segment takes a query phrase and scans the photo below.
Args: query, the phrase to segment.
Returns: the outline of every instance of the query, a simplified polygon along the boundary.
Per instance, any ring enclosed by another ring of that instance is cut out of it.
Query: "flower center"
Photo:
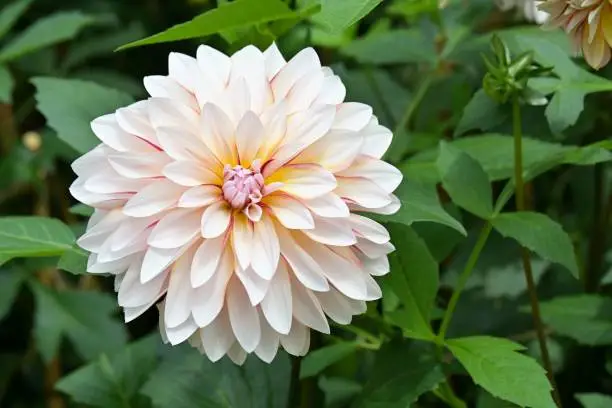
[[[251,204],[257,204],[263,196],[262,191],[264,187],[264,179],[260,171],[261,165],[259,160],[255,160],[249,169],[243,167],[239,165],[232,167],[226,163],[223,175],[224,181],[222,189],[225,200],[234,208],[239,209],[243,209]]]

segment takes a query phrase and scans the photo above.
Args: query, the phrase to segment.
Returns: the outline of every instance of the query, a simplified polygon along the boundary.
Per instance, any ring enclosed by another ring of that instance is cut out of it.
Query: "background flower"
[[[274,44],[263,53],[249,45],[229,57],[205,45],[198,48],[197,59],[173,52],[169,58],[169,75],[145,77],[145,85],[151,97],[92,121],[92,129],[103,143],[74,162],[73,169],[79,176],[70,189],[75,198],[97,209],[78,244],[90,252],[88,272],[114,274],[119,303],[124,308],[126,321],[136,318],[165,295],[159,306],[161,336],[173,345],[187,340],[215,362],[227,353],[239,365],[252,352],[269,363],[280,345],[291,354],[302,355],[309,349],[309,329],[330,333],[326,315],[340,324],[350,323],[352,316],[366,311],[365,301],[380,298],[381,290],[371,275],[384,275],[390,270],[386,255],[393,250],[386,228],[354,211],[392,214],[399,208],[399,201],[391,194],[403,178],[398,170],[380,160],[392,140],[390,131],[379,125],[368,105],[344,102],[346,88],[328,67],[322,67],[313,48],[304,49],[287,63]]]
[[[539,9],[538,6],[541,0],[496,0],[499,6],[502,11],[506,11],[515,8],[523,15],[526,20],[535,22],[539,24],[545,23],[548,17],[548,13]]]

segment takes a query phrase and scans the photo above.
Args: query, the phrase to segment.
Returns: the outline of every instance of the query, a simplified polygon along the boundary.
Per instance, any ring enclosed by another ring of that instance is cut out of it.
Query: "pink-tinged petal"
[[[182,129],[184,133],[192,135],[197,135],[199,122],[199,111],[195,111],[187,105],[183,105],[178,101],[172,99],[162,98],[149,98],[147,107],[149,114],[149,119],[151,124],[155,129],[164,128],[174,128]]]
[[[290,229],[309,229],[314,228],[314,222],[313,217],[308,208],[299,201],[286,195],[278,194],[274,194],[264,198],[263,202],[272,210],[272,212],[282,225]]]
[[[353,102],[346,102],[348,103],[343,103],[338,106],[334,122],[331,128],[338,129],[343,129],[357,131],[364,129],[372,117],[372,108],[365,104]]]
[[[259,314],[256,308],[250,304],[248,296],[242,285],[236,278],[229,282],[227,297],[227,304],[230,322],[233,331],[237,341],[247,353],[254,351],[260,341],[261,335],[261,331],[259,319]]]
[[[217,185],[202,185],[193,187],[183,193],[179,200],[178,205],[180,207],[187,208],[204,207],[216,202],[222,198],[222,191]]]
[[[369,218],[356,214],[351,214],[350,219],[350,226],[359,236],[378,244],[384,244],[390,241],[390,236],[386,228],[375,221]]]
[[[227,229],[229,227],[232,216],[231,208],[224,200],[211,205],[205,209],[201,219],[201,229],[202,237],[207,238],[215,238],[223,234]]]
[[[120,250],[136,242],[138,238],[147,234],[146,231],[149,226],[158,221],[160,215],[156,216],[139,218],[126,217],[117,228],[114,229],[109,240],[111,243],[110,249],[114,251]]]
[[[148,76],[144,78],[144,86],[148,93],[153,97],[170,99],[188,107],[195,111],[199,110],[197,102],[193,94],[180,85],[172,78],[165,76]]]
[[[276,355],[278,350],[279,342],[279,337],[278,333],[271,328],[265,319],[260,316],[261,332],[261,339],[259,344],[254,351],[257,356],[263,361],[267,363],[271,363]]]
[[[225,85],[228,81],[232,64],[230,58],[224,54],[209,46],[205,45],[200,45],[197,50],[197,62],[203,72],[209,73],[210,76],[216,79],[221,84]]]
[[[389,215],[394,214],[400,209],[401,205],[401,201],[394,195],[390,193],[389,197],[391,201],[388,205],[382,207],[376,208],[369,208],[358,205],[354,203],[350,203],[349,207],[352,211],[363,212],[368,212],[385,215]]]
[[[185,188],[167,180],[162,179],[153,181],[130,198],[123,209],[124,214],[133,217],[147,217],[156,214],[173,206],[177,203],[179,198],[185,190]]]
[[[307,48],[302,50],[297,54],[285,65],[284,65],[274,77],[271,82],[272,89],[275,100],[279,100],[285,98],[287,94],[298,80],[307,73],[314,70],[319,70],[321,67],[318,56],[313,48]]]
[[[395,247],[389,242],[378,244],[362,238],[358,237],[356,247],[368,257],[371,258],[378,258],[386,255],[394,251]]]
[[[282,334],[288,334],[291,328],[292,318],[292,301],[291,286],[285,262],[281,261],[278,266],[278,268],[270,282],[268,289],[260,305],[262,311],[267,321],[274,330]]]
[[[247,353],[241,346],[238,342],[234,342],[234,343],[230,349],[228,350],[227,355],[233,363],[239,366],[241,366],[245,361],[247,357]]]
[[[87,266],[87,272],[95,274],[101,273],[104,274],[117,274],[124,273],[129,267],[137,256],[138,255],[132,255],[119,259],[109,262],[99,262],[97,254],[91,253],[88,259]]]
[[[163,149],[169,156],[176,160],[192,160],[201,162],[203,166],[212,171],[221,172],[223,167],[221,163],[198,136],[183,132],[180,128],[164,128],[157,128],[158,138]]]
[[[163,152],[157,152],[133,154],[133,153],[118,153],[108,154],[108,160],[113,169],[119,174],[124,177],[137,179],[138,178],[149,178],[162,176],[162,168],[172,160],[167,155]]]
[[[217,318],[204,328],[200,329],[199,338],[205,353],[212,362],[215,362],[221,359],[228,351],[234,342],[235,338],[231,328],[227,312],[224,308],[219,314]]]
[[[350,167],[359,154],[363,140],[359,133],[347,130],[332,130],[323,137],[300,153],[294,160],[293,163],[316,163],[333,173],[340,172]]]
[[[218,185],[223,183],[222,179],[219,175],[205,167],[199,161],[185,160],[180,161],[175,161],[170,163],[163,168],[163,173],[167,178],[175,183],[188,187],[192,187],[207,184]]]
[[[112,241],[109,239],[106,240],[103,246],[99,249],[98,256],[98,262],[107,263],[119,260],[137,253],[141,253],[147,249],[147,238],[146,234],[141,234],[134,242],[127,246],[114,252],[111,248]]]
[[[251,111],[248,111],[240,121],[236,130],[236,145],[238,152],[239,161],[242,166],[246,168],[250,167],[252,163],[257,157],[257,153],[265,135],[263,126],[257,115]]]
[[[139,317],[148,310],[152,306],[158,301],[156,300],[149,304],[141,306],[135,307],[127,307],[123,308],[124,316],[124,321],[126,324],[134,320]]]
[[[344,218],[349,216],[350,212],[348,207],[344,201],[339,196],[332,192],[315,198],[302,201],[313,213],[321,217],[328,218]]]
[[[384,207],[392,203],[391,196],[376,184],[364,178],[354,178],[338,177],[337,180],[338,186],[334,192],[344,199],[351,201],[364,208],[373,209]]]
[[[316,293],[315,295],[322,307],[322,308],[326,315],[339,324],[351,324],[353,314],[349,300],[341,293],[334,288],[332,288],[327,292]]]
[[[322,86],[319,94],[313,103],[316,104],[327,104],[336,105],[341,104],[344,100],[346,96],[346,89],[340,78],[336,75],[329,75],[324,78]]]
[[[137,102],[127,107],[118,109],[116,112],[116,118],[117,122],[122,129],[132,135],[138,136],[139,138],[143,139],[157,148],[158,144],[154,129],[150,123],[148,109],[149,104],[147,100]]]
[[[356,238],[347,219],[314,217],[315,227],[312,229],[301,231],[313,240],[327,245],[342,246],[349,246],[357,243]]]
[[[144,284],[152,280],[162,273],[174,262],[191,247],[192,242],[191,242],[181,247],[166,249],[151,247],[145,253],[140,273],[140,282]]]
[[[279,102],[265,109],[260,118],[261,121],[264,128],[264,137],[256,157],[260,158],[264,162],[271,158],[274,151],[276,151],[282,141],[285,137],[287,128],[287,113],[286,115],[287,105],[283,102]]]
[[[200,229],[200,222],[202,211],[198,209],[176,209],[163,217],[153,229],[147,241],[150,246],[167,249],[176,248],[184,245],[191,241],[199,235]]]
[[[234,214],[231,240],[235,255],[241,268],[247,269],[251,261],[251,255],[253,248],[253,223],[249,220],[245,214],[241,213]]]
[[[160,309],[160,329],[164,331],[165,336],[169,343],[174,346],[184,342],[195,333],[198,328],[197,324],[194,321],[192,317],[188,318],[185,322],[178,326],[174,327],[169,327],[163,323],[161,316],[162,311]]]
[[[323,333],[329,334],[330,330],[328,322],[318,301],[313,292],[299,284],[293,284],[292,286],[293,314],[296,320],[305,325],[313,329]]]
[[[313,106],[306,110],[293,115],[287,125],[286,136],[283,142],[285,145],[274,155],[274,159],[282,161],[291,159],[306,148],[327,134],[330,130],[333,123],[336,112],[335,106],[331,105],[319,105]]]
[[[142,260],[140,257],[137,261],[132,263],[125,274],[118,288],[118,302],[121,307],[130,308],[139,307],[145,305],[149,305],[165,293],[167,285],[167,280],[168,274],[160,274],[154,279],[144,284],[140,284],[140,269]]]
[[[236,52],[231,56],[232,66],[230,74],[230,84],[241,78],[244,79],[249,90],[250,100],[250,104],[249,109],[260,114],[265,104],[272,102],[272,94],[266,76],[266,71],[264,57],[260,50],[253,45],[249,45]]]
[[[301,77],[290,90],[285,99],[288,108],[286,113],[291,114],[308,109],[313,103],[320,92],[324,81],[324,76],[323,72],[314,70]]]
[[[169,77],[173,79],[184,88],[193,93],[195,93],[195,82],[197,77],[201,75],[196,59],[187,55],[175,52],[171,52],[168,59]]]
[[[243,269],[239,266],[235,272],[248,296],[248,298],[252,306],[258,305],[264,298],[271,282],[262,278],[250,267]]]
[[[106,168],[106,163],[110,154],[116,153],[116,151],[110,147],[103,144],[100,144],[92,150],[86,153],[82,156],[76,159],[71,165],[72,170],[80,177],[88,177],[98,172],[100,168]]]
[[[97,174],[87,178],[84,185],[87,190],[93,193],[104,194],[110,194],[126,192],[135,192],[142,189],[150,183],[150,180],[140,179],[130,179],[123,177],[118,174],[111,168],[107,168],[105,169],[101,169]]]
[[[263,53],[264,57],[266,72],[266,76],[269,81],[286,65],[286,61],[280,52],[276,44],[277,43],[272,43]]]
[[[150,152],[155,149],[143,140],[131,135],[120,127],[115,114],[108,114],[94,119],[91,123],[91,128],[94,133],[103,143],[120,152]]]
[[[280,335],[280,342],[283,348],[290,354],[297,356],[302,356],[306,354],[310,345],[310,330],[306,326],[295,320],[294,320],[291,326],[290,332],[286,335]]]
[[[365,256],[360,256],[360,259],[363,264],[363,269],[370,274],[374,276],[383,276],[390,272],[390,267],[387,255],[372,259]]]
[[[361,154],[367,155],[376,158],[380,159],[388,149],[391,143],[393,136],[391,130],[379,125],[376,118],[372,117],[366,127],[359,132],[364,137],[364,142],[361,148]]]
[[[192,305],[192,314],[195,320],[200,327],[204,327],[208,325],[217,318],[223,307],[225,300],[228,283],[234,272],[234,264],[233,255],[230,250],[224,250],[220,261],[211,279],[202,285],[196,288],[194,298],[199,300]]]
[[[200,124],[202,135],[204,142],[213,154],[223,163],[237,163],[237,152],[234,147],[234,126],[231,120],[224,111],[215,105],[208,103],[203,106],[200,120]]]
[[[266,181],[266,183],[279,182],[283,183],[279,190],[300,198],[307,199],[312,199],[328,193],[334,190],[337,185],[336,178],[328,171],[317,165],[309,165],[301,164],[299,165],[288,165],[278,170],[270,177]]]
[[[251,257],[251,265],[255,272],[263,278],[267,280],[271,279],[277,269],[280,255],[280,246],[278,237],[275,230],[274,225],[270,217],[264,216],[261,220],[253,225],[253,237]]]
[[[350,167],[336,174],[337,176],[350,178],[361,177],[365,178],[373,182],[380,187],[387,193],[393,192],[401,183],[403,176],[399,170],[393,166],[383,161],[367,156],[360,156],[354,161]]]
[[[297,244],[290,233],[279,228],[278,231],[281,247],[281,252],[283,257],[289,265],[291,270],[300,283],[310,289],[321,292],[329,290],[329,285],[322,268],[312,255]]]
[[[225,237],[222,236],[217,238],[204,240],[197,250],[194,256],[191,268],[191,281],[192,287],[198,287],[208,282],[211,278],[219,266],[222,256],[225,243]]]
[[[191,314],[191,310],[192,302],[196,300],[193,298],[194,292],[190,284],[190,278],[189,269],[191,265],[193,251],[188,251],[177,260],[169,273],[170,277],[168,288],[165,300],[164,320],[166,326],[171,328],[176,327],[188,320]]]
[[[84,249],[91,252],[98,252],[104,243],[122,223],[128,219],[120,210],[113,210],[101,216],[95,224],[88,225],[87,231],[77,240],[77,244]]]

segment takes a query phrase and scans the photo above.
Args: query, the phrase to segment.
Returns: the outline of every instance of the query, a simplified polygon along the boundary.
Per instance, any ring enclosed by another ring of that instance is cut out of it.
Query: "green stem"
[[[540,313],[539,301],[533,275],[530,255],[527,249],[521,246],[521,257],[531,305],[531,311],[538,339],[542,360],[547,373],[548,378],[553,388],[552,394],[557,406],[561,408],[561,401],[555,381],[546,341],[546,336]],[[526,206],[524,194],[523,168],[522,161],[522,130],[520,104],[516,96],[513,101],[513,126],[514,148],[514,166],[515,188],[515,197],[516,207],[518,211],[524,211]]]
[[[439,397],[445,401],[451,408],[468,408],[465,402],[455,395],[453,390],[448,381],[444,381],[439,387]]]
[[[485,245],[492,228],[491,222],[487,222],[482,229],[477,241],[459,278],[459,280],[451,298],[443,318],[437,338],[437,343],[441,345],[444,343],[449,325],[462,292],[469,279],[474,268]]]
[[[407,108],[394,130],[394,135],[397,139],[397,135],[408,127],[413,116],[433,82],[434,76],[434,72],[432,71],[427,75],[419,85],[413,98],[410,102]]]

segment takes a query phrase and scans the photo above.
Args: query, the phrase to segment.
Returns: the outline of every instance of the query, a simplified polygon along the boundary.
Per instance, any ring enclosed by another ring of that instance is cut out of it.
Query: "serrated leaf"
[[[8,5],[4,6],[0,11],[0,39],[2,39],[11,29],[17,21],[27,10],[33,0],[20,0],[12,2]]]
[[[461,223],[443,209],[438,199],[435,186],[422,184],[405,178],[402,183],[394,193],[398,198],[402,204],[398,212],[392,215],[386,216],[378,216],[368,215],[373,218],[382,222],[391,222],[403,224],[409,226],[416,222],[431,222],[445,225],[459,232],[464,235],[468,235]]]
[[[38,349],[46,362],[50,361],[57,353],[61,338],[65,336],[70,339],[77,352],[86,360],[97,358],[102,353],[112,353],[120,350],[126,343],[127,337],[123,324],[112,316],[117,310],[117,306],[113,297],[105,293],[84,291],[54,291],[33,281],[30,285],[34,294],[36,303],[36,310],[34,328],[34,336]]]
[[[16,37],[0,50],[0,62],[9,61],[20,57],[24,55],[61,42],[74,38],[82,29],[95,22],[94,18],[80,12],[74,11],[72,12],[58,12],[54,14],[43,18],[37,21]]]
[[[492,191],[489,179],[487,175],[477,161],[462,151],[444,142],[441,142],[437,162],[437,167],[441,177],[443,187],[450,196],[454,203],[468,211],[484,219],[488,219],[493,212]]]
[[[353,25],[366,16],[383,1],[381,0],[344,0],[340,2],[333,0],[321,0],[321,11],[313,16],[312,21],[322,26],[327,30],[333,33],[338,33]]]
[[[42,77],[37,77],[31,80],[36,87],[36,93],[37,107],[47,119],[49,126],[57,132],[59,138],[81,153],[88,152],[100,142],[93,133],[90,127],[90,121],[102,115],[114,112],[118,108],[134,102],[132,97],[115,89],[103,87],[95,83],[77,80]]]
[[[323,347],[308,353],[302,360],[300,367],[300,377],[301,379],[317,375],[326,368],[332,365],[358,350],[358,344],[351,342],[343,342],[336,344]]]
[[[492,220],[493,227],[502,235],[514,239],[522,245],[534,252],[544,259],[563,265],[571,272],[574,277],[578,278],[578,267],[573,246],[570,238],[560,225],[544,214],[532,212],[517,212],[513,213],[504,213],[497,216]]]
[[[4,65],[0,65],[0,103],[11,103],[12,97],[12,92],[14,84],[14,81],[8,68]]]
[[[355,406],[361,408],[404,408],[410,406],[424,393],[433,390],[444,380],[444,375],[433,350],[428,344],[396,340],[386,344],[377,352],[373,368],[369,373],[369,379],[365,386],[361,396]]]
[[[593,346],[612,344],[612,299],[603,296],[581,295],[557,297],[549,301],[541,302],[541,313],[543,321],[557,333],[571,338],[582,344]]]
[[[392,223],[388,225],[394,245],[399,249],[389,256],[391,272],[386,278],[394,291],[405,307],[400,315],[393,320],[400,325],[408,337],[430,340],[434,337],[430,323],[431,312],[438,289],[439,279],[438,265],[425,244],[411,228]]]
[[[475,382],[495,397],[512,402],[520,406],[535,408],[556,408],[555,404],[550,393],[551,387],[544,370],[534,359],[517,352],[525,348],[506,339],[483,336],[475,336],[456,339],[447,340],[446,345],[467,371]]]
[[[188,22],[176,25],[162,32],[146,38],[123,45],[119,50],[150,44],[182,40],[201,37],[227,30],[254,25],[298,16],[287,5],[280,0],[237,0],[201,14]]]
[[[69,395],[75,402],[101,408],[114,407],[145,408],[148,404],[144,397],[137,393],[155,367],[157,362],[156,346],[160,339],[156,336],[150,336],[130,344],[124,349],[112,356],[102,355],[97,361],[76,370],[59,380],[55,388]]]
[[[2,320],[10,310],[15,298],[17,295],[23,281],[23,275],[17,271],[9,269],[0,269],[0,320]]]
[[[417,62],[425,62],[434,63],[437,57],[433,43],[429,43],[422,33],[416,29],[399,29],[390,31],[370,34],[364,37],[355,40],[351,43],[341,48],[341,53],[363,64],[374,64],[378,65],[387,64],[395,64]]]
[[[85,251],[76,245],[74,245],[71,249],[66,251],[60,258],[58,262],[58,268],[76,275],[81,275],[86,273],[87,267],[87,263],[89,254]]]
[[[0,256],[6,260],[17,257],[35,257],[58,256],[71,249],[75,239],[74,235],[68,227],[60,221],[56,219],[43,217],[32,216],[30,217],[0,217]]]
[[[581,394],[576,394],[576,398],[581,404],[584,408],[608,408],[612,406],[612,396],[602,394],[594,393],[579,393]]]
[[[155,408],[218,408],[241,408],[245,407],[258,408],[285,408],[287,404],[290,378],[290,366],[288,356],[281,351],[269,365],[254,357],[250,357],[242,366],[237,366],[226,358],[213,364],[196,350],[186,345],[182,345],[168,349],[166,357],[151,376],[140,392],[149,397]],[[167,387],[170,382],[173,387]]]
[[[460,119],[454,131],[454,137],[458,136],[470,130],[478,130],[487,131],[502,123],[508,116],[508,115],[501,105],[492,100],[481,88],[473,96],[464,109]]]

